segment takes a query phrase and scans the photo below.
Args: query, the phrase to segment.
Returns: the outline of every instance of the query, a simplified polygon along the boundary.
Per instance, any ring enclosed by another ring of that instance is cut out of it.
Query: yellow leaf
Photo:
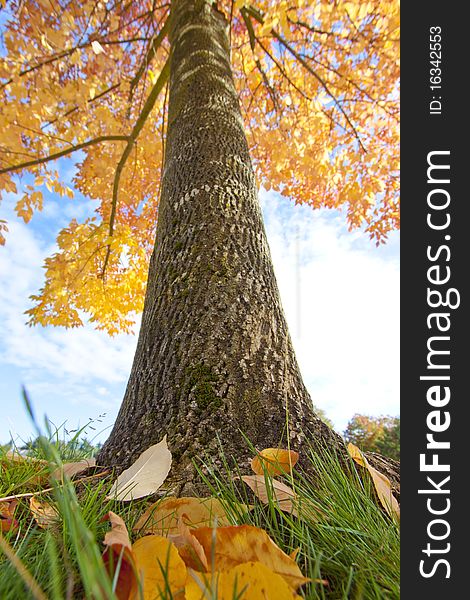
[[[381,504],[390,515],[400,518],[400,507],[398,502],[393,495],[390,480],[384,475],[370,465],[361,450],[351,443],[349,443],[347,448],[350,455],[355,462],[367,469],[371,477],[378,497]]]
[[[218,526],[222,526],[230,524],[224,508],[220,501],[214,498],[204,498],[186,497],[180,498],[168,497],[150,506],[139,519],[134,527],[134,531],[164,535],[178,535],[179,531],[179,521],[184,515],[184,521],[192,527],[210,526],[214,525],[215,518]]]
[[[258,475],[263,475],[265,471],[270,475],[278,475],[284,473],[290,473],[293,467],[298,462],[299,454],[296,452],[283,449],[272,448],[268,448],[261,451],[251,462],[252,470]]]
[[[185,600],[206,600],[210,598],[217,598],[217,600],[233,600],[233,598],[240,598],[244,600],[290,600],[299,598],[283,578],[260,562],[247,562],[236,566],[227,571],[208,573],[197,573],[188,569],[188,577],[185,588]]]
[[[57,511],[55,507],[48,503],[44,501],[40,503],[34,496],[30,498],[30,509],[33,516],[40,528],[46,529],[56,524],[59,520],[59,516]]]
[[[247,562],[234,567],[227,572],[221,573],[218,582],[218,600],[232,600],[236,591],[239,595],[242,590],[246,590],[242,597],[251,600],[264,600],[268,599],[285,600],[292,600],[295,596],[295,594],[283,577],[274,572],[263,564],[259,562]]]
[[[154,535],[150,535],[139,539],[134,543],[132,548],[139,580],[133,585],[129,600],[155,600],[166,597],[165,591],[168,587],[174,596],[183,592],[187,576],[186,566],[172,543],[166,538]],[[139,586],[142,590],[141,596]]]
[[[252,526],[244,525],[242,526],[231,526],[214,529],[206,527],[195,529],[192,533],[202,545],[211,569],[218,571],[226,571],[240,564],[247,562],[261,562],[270,569],[284,578],[291,588],[296,589],[310,580],[304,577],[295,561],[275,544],[264,530]]]

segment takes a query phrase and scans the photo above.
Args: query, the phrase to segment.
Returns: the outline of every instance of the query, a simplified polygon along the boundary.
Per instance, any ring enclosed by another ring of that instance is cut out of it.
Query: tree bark
[[[187,493],[196,480],[192,459],[207,453],[218,462],[218,437],[226,454],[233,456],[243,470],[252,454],[242,437],[242,431],[258,449],[281,445],[301,452],[307,442],[312,446],[342,448],[342,439],[314,415],[312,402],[301,378],[282,309],[261,214],[254,175],[231,71],[226,20],[208,1],[173,0],[171,18],[171,68],[167,143],[155,248],[151,259],[144,311],[136,353],[124,400],[112,433],[100,452],[99,462],[125,469],[141,452],[167,435],[174,462],[169,478]]]

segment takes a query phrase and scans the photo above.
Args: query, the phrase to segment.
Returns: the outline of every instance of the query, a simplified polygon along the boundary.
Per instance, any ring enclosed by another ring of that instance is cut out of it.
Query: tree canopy
[[[75,191],[96,202],[95,214],[82,222],[73,221],[57,235],[58,250],[46,260],[45,282],[29,312],[31,324],[79,326],[85,316],[110,334],[130,330],[143,304],[149,260],[154,244],[167,121],[167,87],[170,49],[168,38],[170,3],[156,0],[125,2],[118,0],[17,0],[4,6],[0,58],[0,191],[19,193],[16,212],[27,223],[42,206],[44,189],[73,199]],[[399,225],[398,166],[399,5],[397,1],[328,0],[236,1],[222,0],[216,4],[230,26],[231,60],[249,146],[259,183],[305,205],[343,209],[350,228],[361,228],[379,244]],[[63,180],[56,160],[70,156],[77,161],[72,190]],[[7,224],[0,220],[0,243],[4,243]]]

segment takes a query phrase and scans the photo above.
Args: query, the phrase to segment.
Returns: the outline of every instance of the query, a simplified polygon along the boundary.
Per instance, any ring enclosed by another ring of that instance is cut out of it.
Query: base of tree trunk
[[[211,470],[227,482],[236,474],[252,474],[251,461],[255,454],[250,445],[249,437],[245,437],[241,431],[233,431],[229,439],[213,436],[210,445],[205,448],[206,438],[195,430],[193,434],[193,443],[182,452],[174,446],[170,435],[168,441],[173,460],[169,475],[158,492],[158,496],[168,496],[185,497],[189,496],[204,497],[211,493],[204,480],[205,476],[211,481]],[[298,468],[314,483],[316,478],[309,456],[311,452],[322,454],[326,452],[335,454],[348,472],[351,464],[345,444],[341,437],[320,419],[312,418],[301,436],[297,435],[295,449],[299,454]],[[393,494],[400,501],[400,463],[392,459],[373,452],[366,452],[365,455],[370,464],[390,480]],[[115,462],[119,452],[114,453],[109,447],[98,455],[98,464],[112,466],[117,474],[130,465]],[[287,447],[286,440],[276,443],[272,437],[266,444],[259,443],[253,444],[258,452],[267,447]]]

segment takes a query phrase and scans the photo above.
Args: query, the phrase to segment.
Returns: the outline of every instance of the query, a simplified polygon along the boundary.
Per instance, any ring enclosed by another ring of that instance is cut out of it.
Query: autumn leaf
[[[298,597],[292,590],[284,578],[268,568],[262,562],[249,562],[235,566],[227,572],[221,573],[218,583],[219,600],[232,600],[234,594],[234,590],[240,591],[245,589],[244,597],[251,600],[264,600],[267,598],[276,598],[276,600],[291,600]]]
[[[298,452],[283,449],[273,448],[267,448],[258,453],[256,457],[251,460],[251,467],[255,474],[259,475],[263,475],[265,471],[270,475],[274,476],[291,472],[293,467],[297,462],[299,458]]]
[[[101,45],[97,40],[93,40],[91,45],[92,45],[93,52],[96,54],[99,54],[104,53],[104,49]]]
[[[107,570],[111,577],[114,578],[117,569],[119,569],[116,585],[115,592],[119,600],[128,600],[132,588],[136,581],[136,568],[131,544],[126,526],[122,518],[111,511],[104,516],[103,520],[109,520],[112,529],[106,533],[103,543],[107,547],[103,553],[103,560]]]
[[[96,458],[90,458],[88,459],[83,459],[77,462],[65,463],[63,465],[52,472],[51,477],[54,479],[60,479],[64,477],[72,478],[75,475],[79,474],[96,465]]]
[[[190,571],[185,588],[186,600],[205,600],[216,596],[218,600],[233,600],[234,597],[249,600],[265,600],[269,599],[284,600],[291,600],[299,598],[288,584],[283,577],[277,574],[260,562],[247,562],[235,566],[229,570],[218,573],[209,574],[201,574]]]
[[[240,479],[248,485],[261,502],[268,504],[273,500],[281,510],[299,518],[301,517],[309,521],[317,521],[320,519],[328,519],[328,515],[311,501],[305,498],[302,499],[302,505],[299,504],[299,500],[294,490],[284,483],[273,478],[266,479],[266,476],[256,475],[240,476]]]
[[[49,463],[45,460],[21,454],[16,451],[8,451],[3,455],[2,459],[5,459],[9,461],[20,463],[28,462],[40,465],[46,465]]]
[[[164,482],[171,468],[171,453],[167,447],[166,434],[162,441],[150,447],[142,453],[134,463],[129,468],[122,472],[113,485],[106,499],[112,499],[124,501],[129,501],[150,495],[156,492]]]
[[[0,501],[0,533],[5,533],[9,531],[16,532],[19,526],[18,522],[14,517],[14,516],[18,501],[17,499],[6,501]]]
[[[351,456],[356,463],[367,469],[371,477],[378,497],[380,502],[390,516],[400,519],[400,507],[398,502],[393,495],[390,480],[384,475],[370,465],[365,456],[358,447],[351,443],[349,443],[347,447],[349,455]]]
[[[263,475],[247,475],[240,477],[252,490],[257,497],[264,503],[269,504],[270,498],[274,499],[280,509],[290,513],[296,515],[295,502],[298,499],[293,489],[282,482],[274,479],[266,480]]]
[[[204,549],[198,540],[193,536],[192,531],[184,521],[185,515],[179,519],[178,526],[178,534],[169,535],[168,538],[176,547],[180,556],[183,560],[186,566],[197,571],[208,571],[208,564]]]
[[[129,600],[153,600],[166,597],[171,593],[176,599],[184,590],[187,574],[187,569],[175,546],[166,538],[154,535],[148,535],[137,540],[132,547],[139,579],[133,585]],[[139,594],[142,589],[142,595]]]
[[[309,580],[303,576],[298,566],[292,558],[281,550],[271,539],[264,530],[248,525],[215,528],[204,527],[193,530],[192,534],[201,543],[212,571],[227,571],[240,564],[248,562],[260,562],[277,574],[283,577],[290,587],[295,590]]]
[[[35,496],[30,498],[30,509],[33,516],[39,527],[46,529],[56,525],[59,521],[59,515],[57,509],[51,504],[45,501],[40,502]]]
[[[184,515],[184,521],[192,527],[209,526],[214,525],[215,518],[218,526],[222,526],[231,524],[228,518],[224,507],[218,499],[214,498],[206,498],[186,497],[180,498],[168,497],[150,506],[139,519],[135,525],[133,530],[142,533],[152,533],[162,535],[179,535],[179,521]]]

